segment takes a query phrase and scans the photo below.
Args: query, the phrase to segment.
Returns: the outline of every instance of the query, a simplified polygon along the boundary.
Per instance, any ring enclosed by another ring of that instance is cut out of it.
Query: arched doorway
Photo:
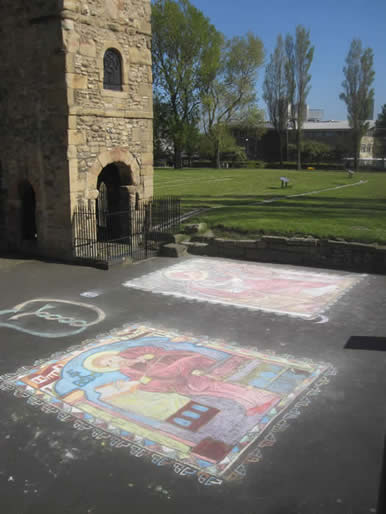
[[[23,240],[37,240],[36,209],[36,199],[34,189],[28,181],[23,181],[19,186],[19,192],[21,204],[21,236]]]
[[[96,204],[98,240],[106,240],[112,238],[120,237],[122,230],[127,228],[127,222],[125,222],[125,211],[130,210],[130,199],[129,195],[123,195],[122,186],[132,184],[130,168],[121,163],[111,163],[104,167],[98,177],[97,186],[99,193]]]

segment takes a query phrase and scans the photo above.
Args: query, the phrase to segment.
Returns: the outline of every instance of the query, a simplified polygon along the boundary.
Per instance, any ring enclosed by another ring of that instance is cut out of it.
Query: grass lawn
[[[357,172],[351,180],[345,172],[311,171],[261,170],[242,170],[187,169],[181,170],[155,169],[155,194],[160,196],[173,195],[181,197],[183,211],[189,211],[199,208],[214,208],[190,219],[189,222],[204,221],[216,234],[232,237],[252,237],[260,233],[283,235],[309,235],[326,238],[340,238],[350,241],[386,243],[386,173],[373,173]],[[362,180],[368,183],[289,198],[284,197],[328,189],[356,183]],[[280,179],[284,175],[290,179],[288,188],[281,188]],[[262,201],[279,199],[269,203]]]

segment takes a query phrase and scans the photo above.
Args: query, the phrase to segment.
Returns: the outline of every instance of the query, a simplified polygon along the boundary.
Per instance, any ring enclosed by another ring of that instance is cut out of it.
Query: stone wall
[[[341,241],[327,240],[308,238],[292,238],[269,236],[263,236],[257,240],[229,240],[217,238],[207,238],[196,236],[191,243],[187,244],[189,252],[194,254],[242,259],[254,261],[330,268],[372,273],[386,274],[386,247]]]
[[[2,231],[0,237],[11,248],[35,249],[38,245],[43,251],[51,249],[60,252],[66,248],[71,229],[68,215],[69,203],[69,184],[67,166],[67,123],[68,118],[65,83],[65,60],[58,2],[43,0],[36,2],[22,2],[18,0],[1,0],[0,5],[1,28],[0,33],[0,45],[2,52],[0,63],[0,157],[2,172],[2,183],[6,193],[3,200],[6,230]],[[23,181],[30,183],[34,190],[36,198],[37,241],[23,241],[21,235],[21,212],[20,185]]]
[[[68,153],[70,168],[72,208],[86,198],[95,199],[98,176],[104,166],[118,160],[130,168],[127,180],[121,185],[130,186],[139,194],[140,199],[147,199],[153,195],[152,117],[152,92],[150,2],[146,0],[87,0],[82,1],[64,0],[63,30],[66,53],[66,78],[69,110]],[[103,59],[105,51],[110,48],[116,49],[122,57],[122,92],[103,88]]]
[[[1,182],[3,186],[0,196],[0,239],[11,248],[27,250],[42,254],[56,255],[71,254],[72,235],[71,220],[75,208],[79,203],[94,204],[98,195],[97,181],[102,168],[116,162],[122,172],[123,197],[130,199],[137,195],[140,201],[151,197],[153,192],[152,121],[152,98],[150,0],[36,0],[29,2],[22,0],[1,0],[0,5],[2,59],[0,59],[0,148]],[[37,241],[23,241],[21,234],[21,213],[20,184],[27,180],[35,192]],[[122,55],[123,73],[122,91],[106,90],[103,86],[103,57],[107,48],[115,48]]]

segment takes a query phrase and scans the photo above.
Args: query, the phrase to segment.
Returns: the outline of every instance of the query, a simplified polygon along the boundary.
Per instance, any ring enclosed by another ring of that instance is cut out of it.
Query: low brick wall
[[[382,246],[311,238],[291,238],[271,236],[263,236],[257,240],[231,240],[216,238],[196,237],[191,240],[202,243],[197,245],[193,243],[189,244],[189,252],[193,254],[233,258],[254,261],[321,267],[372,273],[386,274],[386,247]]]

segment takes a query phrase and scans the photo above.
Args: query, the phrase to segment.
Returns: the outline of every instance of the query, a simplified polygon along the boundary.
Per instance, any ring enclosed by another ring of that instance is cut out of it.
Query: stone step
[[[199,242],[194,242],[188,241],[183,243],[183,244],[187,249],[188,252],[195,255],[207,255],[207,249],[209,245],[207,243]]]
[[[187,255],[188,250],[186,246],[182,244],[174,243],[168,243],[170,244],[163,245],[160,250],[160,254],[161,256],[170,257],[181,257]]]

